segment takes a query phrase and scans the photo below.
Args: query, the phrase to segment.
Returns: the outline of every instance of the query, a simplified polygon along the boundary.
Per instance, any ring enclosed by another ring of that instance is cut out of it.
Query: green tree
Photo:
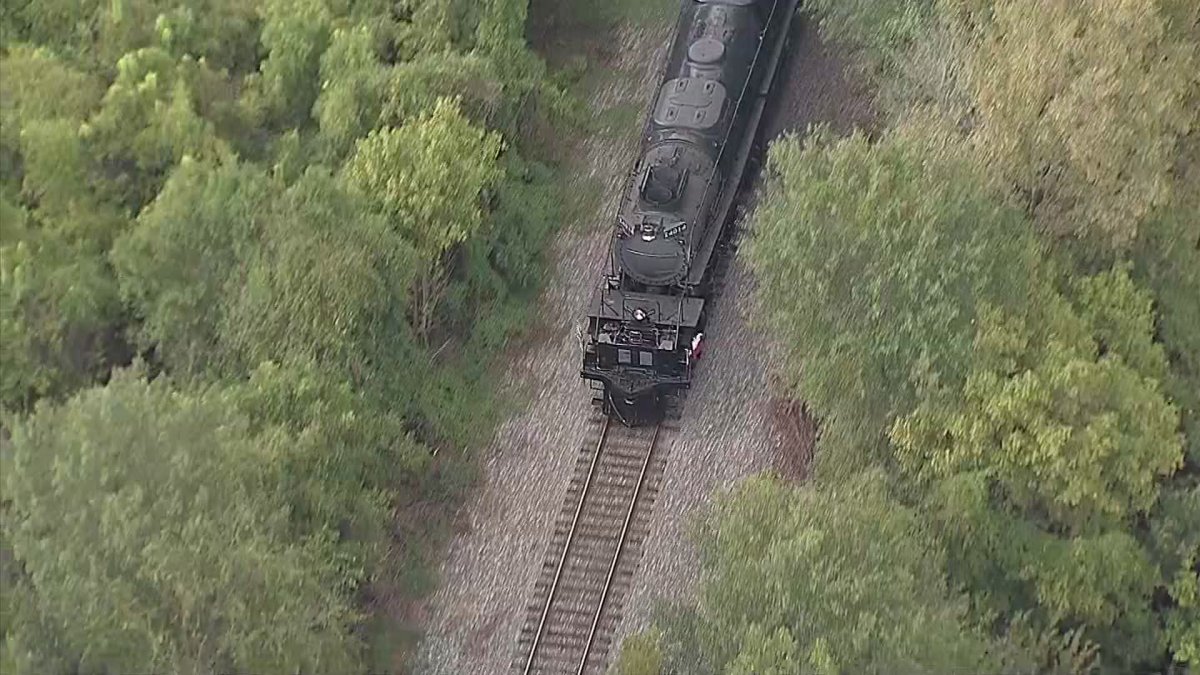
[[[358,619],[349,602],[349,592],[359,580],[354,569],[341,565],[327,536],[295,541],[288,536],[288,516],[274,492],[273,466],[289,452],[290,439],[282,435],[250,436],[246,421],[218,389],[190,395],[172,391],[164,380],[147,385],[136,372],[118,375],[107,387],[85,391],[62,406],[44,405],[13,430],[11,457],[5,460],[5,534],[23,565],[39,609],[62,634],[61,651],[86,671],[207,673],[217,671],[272,672],[347,672],[355,667],[357,651],[347,629]]]
[[[34,501],[56,502],[58,495],[0,499],[16,527],[45,517],[46,528],[13,538],[0,531],[1,577],[0,670],[23,672],[346,672],[357,666],[353,585],[370,578],[371,593],[412,597],[430,587],[427,546],[440,530],[422,507],[419,521],[395,506],[401,498],[441,507],[457,496],[472,472],[455,450],[487,432],[485,424],[461,425],[465,414],[489,420],[489,359],[524,321],[522,311],[541,276],[540,252],[556,220],[549,170],[502,151],[500,128],[513,133],[546,72],[524,45],[524,0],[303,0],[16,0],[0,4],[0,396],[4,479],[45,489],[51,448],[33,461],[9,462],[10,415],[29,413],[40,398],[61,402],[141,352],[189,404],[225,411],[177,423],[195,444],[176,448],[171,434],[148,425],[130,449],[87,446],[75,453],[98,465],[97,452],[125,453],[131,465],[104,457],[105,469],[140,495],[107,508],[78,481],[51,487],[77,490],[43,515]],[[74,509],[90,498],[107,527],[130,536],[53,561],[29,537],[72,537]],[[456,348],[429,352],[412,328],[462,339]],[[123,475],[153,461],[195,472],[165,482],[149,467],[135,479]],[[129,382],[81,395],[88,401],[131,398]],[[137,424],[129,404],[97,424]],[[228,495],[243,521],[229,518],[208,495]],[[264,454],[247,461],[227,459],[235,447]],[[83,432],[70,428],[58,445],[83,443]],[[149,398],[175,400],[159,382]],[[201,538],[192,561],[184,536]],[[306,642],[297,631],[307,621],[316,637]],[[220,547],[237,559],[219,568]],[[204,495],[197,507],[175,494]],[[201,515],[181,526],[187,508]],[[166,483],[160,502],[150,489]]]
[[[102,257],[115,238],[128,227],[129,219],[122,208],[109,203],[91,187],[99,182],[85,143],[80,137],[78,123],[65,119],[29,121],[21,131],[21,201],[31,207],[31,220],[48,236],[60,237],[83,252]]]
[[[447,52],[420,55],[409,61],[397,65],[389,71],[381,117],[384,122],[394,126],[399,126],[433,110],[442,98],[453,98],[457,100],[459,108],[477,123],[490,122],[501,105],[505,92],[494,63],[483,54]]]
[[[20,409],[39,397],[62,393],[86,383],[104,368],[104,331],[121,312],[116,283],[101,257],[85,243],[73,243],[54,232],[41,229],[27,211],[0,197],[0,336],[0,405]]]
[[[1154,656],[1163,645],[1150,612],[1150,600],[1161,578],[1149,550],[1131,534],[1131,525],[1154,509],[1162,482],[1183,463],[1178,413],[1162,392],[1163,350],[1152,342],[1153,320],[1148,294],[1136,287],[1122,268],[1074,283],[1075,308],[1063,297],[1048,291],[1026,318],[986,311],[978,325],[973,369],[962,391],[928,396],[913,413],[896,421],[890,433],[901,467],[934,488],[927,498],[953,552],[955,576],[989,605],[1005,611],[1035,607],[1046,624],[1078,625],[1101,646],[1105,661],[1123,669]]]
[[[75,68],[56,56],[49,48],[26,45],[13,45],[8,47],[0,62],[0,111],[7,133],[20,130],[23,121],[34,121],[63,118],[81,122],[99,103],[104,91],[102,80]]]
[[[0,219],[0,328],[0,403],[16,409],[41,396],[65,393],[102,373],[111,342],[107,327],[119,317],[121,311],[113,277],[104,262],[104,254],[113,237],[127,226],[127,217],[102,202],[91,188],[95,179],[92,159],[80,133],[80,124],[99,103],[102,90],[99,80],[69,66],[46,49],[17,45],[0,59]]]
[[[931,529],[945,541],[950,583],[969,592],[976,615],[982,619],[1010,623],[1006,644],[1015,663],[1040,664],[1050,672],[1092,673],[1096,663],[1107,663],[1109,673],[1127,672],[1144,660],[1156,658],[1164,645],[1149,602],[1161,578],[1149,551],[1128,533],[1116,527],[1081,535],[1065,535],[1038,523],[996,497],[996,484],[984,470],[958,473],[933,483],[923,498],[923,511]]]
[[[520,59],[526,55],[525,46],[525,29],[529,7],[528,3],[522,0],[485,0],[481,3],[480,16],[476,31],[476,46],[482,50],[504,57]]]
[[[408,327],[406,308],[413,279],[419,269],[411,245],[324,170],[312,169],[286,190],[249,165],[208,166],[186,161],[169,181],[161,197],[142,215],[137,228],[119,242],[114,253],[124,292],[142,318],[138,339],[144,347],[154,347],[173,373],[200,378],[263,374],[263,393],[252,398],[292,397],[287,391],[324,392],[331,400],[307,416],[269,417],[270,422],[313,432],[298,441],[297,457],[310,453],[293,474],[316,490],[324,482],[338,497],[307,499],[324,510],[317,520],[331,526],[358,507],[338,507],[362,480],[380,490],[390,477],[408,476],[420,469],[424,455],[407,440],[404,418],[418,408],[415,399],[430,373]],[[362,524],[371,519],[360,515],[351,519]]]
[[[327,140],[335,156],[341,156],[352,147],[355,141],[364,136],[379,123],[388,71],[379,60],[376,51],[376,31],[369,26],[361,25],[351,28],[338,28],[333,33],[330,45],[321,58],[320,69],[323,84],[315,109],[322,136]]]
[[[479,3],[469,0],[406,0],[405,6],[411,13],[410,31],[404,36],[414,49],[428,53],[442,51],[469,51],[473,43],[475,25],[478,20],[477,7]]]
[[[973,158],[993,176],[1002,191],[1035,214],[1042,227],[1054,235],[1075,235],[1107,249],[1125,250],[1135,239],[1143,218],[1168,200],[1177,156],[1176,141],[1196,126],[1196,96],[1200,88],[1195,48],[1197,11],[1194,3],[1166,0],[1075,2],[1068,0],[883,0],[877,2],[816,0],[812,4],[825,34],[861,47],[882,108],[900,120],[937,117],[967,133],[975,149]]]
[[[859,447],[883,429],[892,415],[905,413],[914,405],[919,387],[940,384],[952,387],[966,377],[974,325],[980,303],[1021,304],[1036,273],[1037,255],[1020,214],[992,203],[971,165],[957,156],[957,148],[912,129],[892,133],[873,145],[860,135],[834,142],[821,135],[802,144],[796,139],[779,140],[772,148],[768,168],[771,175],[756,213],[749,253],[758,281],[758,307],[763,324],[784,345],[782,371],[788,391],[807,401],[823,417],[825,445]],[[862,459],[839,454],[833,459],[818,459],[818,472],[862,466]],[[945,163],[929,162],[929,152],[945,153]]]
[[[980,159],[1005,180],[1005,189],[1015,189],[1049,231],[1079,235],[1118,248],[1127,247],[1136,237],[1141,219],[1168,200],[1177,139],[1187,133],[1194,120],[1187,100],[1197,86],[1200,69],[1193,43],[1173,37],[1156,0],[1077,2],[1066,0],[1002,0],[981,8],[976,17],[978,48],[972,58],[971,68],[980,122],[975,136]]]
[[[280,357],[339,364],[356,384],[362,385],[385,357],[384,351],[406,352],[403,316],[409,289],[418,268],[412,246],[392,230],[384,218],[368,210],[355,196],[348,195],[328,173],[313,168],[261,214],[262,222],[243,283],[219,303],[228,316],[218,324],[226,350],[250,365]]]
[[[497,158],[502,146],[498,137],[475,127],[461,115],[455,103],[442,99],[432,112],[402,127],[375,132],[361,142],[345,167],[347,183],[359,192],[374,199],[380,211],[394,221],[394,226],[414,243],[424,255],[435,257],[472,236],[483,222],[480,194],[498,177]]]
[[[1160,382],[1166,377],[1168,363],[1163,345],[1155,340],[1154,328],[1156,319],[1153,295],[1138,285],[1130,274],[1131,265],[1122,264],[1106,272],[1073,280],[1071,294],[1075,310],[1088,327],[1095,342],[1099,354],[1117,356],[1132,369],[1145,378]]]
[[[1174,660],[1183,664],[1200,665],[1200,528],[1195,527],[1200,520],[1200,485],[1193,480],[1191,485],[1180,485],[1164,491],[1158,510],[1151,521],[1152,543],[1156,557],[1163,570],[1166,589],[1171,601],[1163,613],[1167,638]]]
[[[75,195],[87,195],[90,156],[85,154],[79,132],[80,125],[99,104],[104,89],[99,79],[71,67],[46,49],[14,44],[0,59],[0,182],[7,198],[48,210],[65,211]]]
[[[370,389],[402,408],[421,370],[405,314],[410,288],[420,269],[413,247],[360,197],[346,192],[327,172],[313,168],[287,190],[250,165],[211,166],[187,161],[172,176],[158,200],[142,214],[137,227],[118,243],[112,255],[119,271],[123,292],[142,317],[139,340],[144,347],[157,346],[162,359],[177,373],[245,375],[266,360],[289,364],[321,363],[342,373],[356,389]]]
[[[261,66],[261,84],[266,105],[272,117],[285,127],[296,127],[305,124],[310,118],[313,106],[321,89],[320,67],[322,55],[329,43],[331,30],[331,17],[324,0],[304,0],[300,2],[272,1],[264,3],[265,22],[261,40],[269,54]]]
[[[262,171],[252,166],[234,163],[217,166],[186,160],[170,177],[156,201],[141,213],[136,227],[116,243],[112,255],[124,297],[142,320],[136,336],[143,348],[157,346],[161,359],[177,374],[199,375],[211,368],[218,371],[225,364],[218,340],[220,320],[227,302],[245,284],[246,266],[254,254],[278,189]]]
[[[957,183],[991,184],[1001,197],[1020,206],[1084,275],[1036,253],[1015,266],[1033,282],[1020,293],[946,292],[926,305],[960,298],[973,322],[953,333],[975,345],[965,350],[934,342],[903,400],[870,417],[849,413],[868,434],[897,414],[891,433],[900,494],[920,505],[946,544],[951,583],[969,590],[976,620],[1009,627],[1005,640],[1025,658],[1017,672],[1088,672],[1098,664],[1111,673],[1155,668],[1166,644],[1180,661],[1194,652],[1195,543],[1181,532],[1199,516],[1184,505],[1200,446],[1199,304],[1200,237],[1197,127],[1200,90],[1194,45],[1200,30],[1200,5],[1182,0],[1077,3],[1022,0],[887,0],[876,2],[814,0],[825,32],[859,45],[877,89],[877,103],[897,124],[878,145],[918,128],[928,140],[913,148],[912,161],[926,177],[950,170]],[[808,278],[785,269],[793,250],[770,237],[766,248],[786,282],[766,278],[779,294],[761,307],[790,354],[810,354],[811,316],[850,307],[820,356],[787,363],[784,379],[801,398],[814,378],[849,390],[897,391],[895,374],[856,353],[826,370],[827,354],[852,350],[873,314],[855,311],[854,296],[878,283],[893,294],[904,285],[873,267],[852,284],[839,279],[831,266]],[[795,240],[822,236],[832,218],[809,205],[839,192],[832,184],[826,193],[798,189],[792,207]],[[837,178],[851,188],[828,211],[835,221],[881,213],[873,184]],[[829,464],[848,465],[838,415],[818,404],[826,419],[816,476],[827,479]],[[947,265],[951,280],[964,254],[935,250],[926,257],[932,269]],[[891,232],[877,232],[881,261],[891,260]],[[808,289],[819,286],[837,305],[814,305]],[[908,323],[871,340],[871,345],[907,335]],[[988,237],[978,250],[1010,260]],[[875,314],[888,317],[896,304],[889,296]],[[925,193],[904,200],[908,208],[924,206]],[[1017,219],[1010,230],[1022,239],[1029,226]],[[815,164],[817,175],[835,175],[828,165]],[[937,209],[945,192],[931,195]],[[960,366],[950,378],[945,363]]]
[[[990,672],[997,667],[989,653],[990,642],[966,623],[966,600],[949,590],[943,572],[945,553],[924,528],[917,514],[889,498],[882,474],[872,470],[835,487],[791,489],[770,479],[750,479],[721,501],[706,523],[701,540],[703,584],[700,605],[688,631],[668,630],[662,641],[672,672],[936,673],[953,672]],[[683,664],[699,657],[699,668]]]
[[[156,45],[170,48],[174,54],[208,58],[223,67],[244,68],[255,62],[258,36],[256,3],[243,0],[191,0],[185,5],[163,0],[16,0],[5,4],[0,12],[0,32],[5,42],[22,41],[42,45],[58,52],[89,71],[108,71],[116,60],[130,51]]]
[[[442,259],[451,248],[477,235],[485,220],[481,201],[483,192],[503,175],[497,160],[503,144],[500,137],[473,126],[460,112],[454,102],[442,99],[431,112],[401,127],[373,132],[359,143],[344,169],[344,179],[352,190],[371,202],[415,247],[424,264],[417,288],[414,327],[419,335],[427,337],[443,283]]]
[[[1200,296],[1200,220],[1195,215],[1200,207],[1200,189],[1193,188],[1195,196],[1180,196],[1176,203],[1158,213],[1148,221],[1133,252],[1134,273],[1154,294],[1158,333],[1168,355],[1171,370],[1166,382],[1173,399],[1180,408],[1187,439],[1187,450],[1190,463],[1200,467],[1200,304],[1194,300]],[[1200,161],[1196,163],[1184,179],[1200,179]]]
[[[293,526],[304,535],[333,531],[341,533],[339,552],[368,567],[378,562],[382,544],[387,541],[388,505],[395,497],[394,486],[403,481],[419,481],[428,465],[429,452],[410,438],[403,413],[351,387],[336,369],[314,363],[292,362],[285,366],[272,362],[261,363],[244,382],[230,388],[236,407],[248,416],[254,435],[280,433],[294,440],[286,456],[279,457],[277,494],[287,502]]]
[[[1006,498],[1025,512],[1045,514],[1046,520],[1077,534],[1123,521],[1150,508],[1157,498],[1159,481],[1182,465],[1177,410],[1165,399],[1158,381],[1137,372],[1118,358],[1099,357],[1096,345],[1071,320],[1070,309],[1059,306],[1038,317],[1047,320],[1034,329],[1022,321],[988,313],[982,317],[977,338],[977,364],[961,394],[929,397],[910,415],[896,421],[891,433],[903,466],[923,477],[936,478],[978,469],[986,471],[1002,488]],[[1141,327],[1147,336],[1152,326]]]
[[[38,210],[47,215],[55,215],[70,211],[73,203],[77,201],[77,195],[86,197],[88,191],[80,186],[88,185],[89,175],[88,159],[78,132],[79,124],[66,119],[30,121],[23,125],[20,133],[21,141],[23,183],[22,185],[24,202],[38,205]]]
[[[120,167],[122,175],[111,182],[118,198],[136,211],[153,199],[171,169],[186,156],[213,161],[232,157],[228,143],[217,135],[213,123],[199,115],[193,86],[207,70],[207,66],[188,57],[178,60],[159,48],[144,48],[122,56],[117,65],[117,76],[106,93],[100,110],[82,128],[83,138],[93,146],[96,157],[114,167]]]

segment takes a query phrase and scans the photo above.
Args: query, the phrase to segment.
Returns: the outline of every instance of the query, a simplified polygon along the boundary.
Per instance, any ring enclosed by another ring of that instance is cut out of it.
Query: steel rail
[[[595,639],[599,624],[625,544],[628,533],[652,458],[657,440],[661,429],[660,424],[655,429],[645,456],[638,478],[626,517],[623,524],[617,547],[610,566],[596,613],[590,629],[576,675],[584,675],[585,670],[590,652]]]
[[[559,562],[531,645],[529,654],[523,671],[524,675],[529,675],[545,628],[547,618],[557,590],[565,564],[569,556],[570,549],[589,489],[597,468],[601,454],[611,423],[611,417],[605,416],[598,443],[586,478],[581,490],[579,501],[573,517]]]

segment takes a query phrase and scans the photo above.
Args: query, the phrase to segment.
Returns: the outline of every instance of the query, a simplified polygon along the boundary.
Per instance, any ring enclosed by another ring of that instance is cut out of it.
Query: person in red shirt
[[[696,361],[700,360],[703,352],[704,344],[704,333],[698,333],[692,340],[689,352],[691,360]]]

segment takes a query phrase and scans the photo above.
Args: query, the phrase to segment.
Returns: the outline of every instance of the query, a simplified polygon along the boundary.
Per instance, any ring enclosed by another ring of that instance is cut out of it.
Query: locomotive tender
[[[767,95],[778,66],[799,0],[681,0],[681,12],[661,83],[646,122],[637,159],[621,201],[610,253],[610,268],[589,307],[581,376],[591,382],[605,411],[631,426],[659,421],[671,401],[692,383],[693,370],[702,349],[717,250],[761,121]]]

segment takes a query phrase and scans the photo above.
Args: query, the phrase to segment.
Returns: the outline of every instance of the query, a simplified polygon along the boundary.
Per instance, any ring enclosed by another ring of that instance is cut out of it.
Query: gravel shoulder
[[[529,395],[529,408],[502,424],[485,452],[482,482],[462,509],[463,532],[453,538],[441,571],[441,585],[426,607],[427,630],[418,659],[417,673],[467,675],[506,672],[512,662],[518,634],[569,481],[591,411],[589,391],[578,375],[579,345],[574,331],[585,315],[587,301],[605,266],[611,211],[636,150],[637,128],[619,139],[601,133],[582,144],[576,168],[579,190],[603,190],[602,208],[582,223],[565,223],[551,253],[558,267],[540,302],[558,314],[547,318],[544,342],[521,351],[505,376],[504,390],[513,396]],[[627,74],[613,78],[592,97],[592,110],[604,110],[648,101],[666,46],[668,26],[622,30],[618,33],[613,72]]]
[[[591,412],[588,391],[577,375],[578,343],[574,333],[605,262],[611,212],[636,148],[636,128],[620,139],[599,135],[585,142],[576,161],[580,189],[603,189],[602,207],[583,223],[565,224],[552,253],[558,268],[541,301],[544,306],[571,310],[549,320],[544,342],[521,352],[507,372],[505,388],[513,397],[529,392],[529,408],[501,425],[485,454],[484,478],[462,511],[463,531],[452,540],[442,570],[442,584],[424,609],[428,622],[416,673],[445,674],[507,673],[533,590]],[[776,466],[786,443],[775,422],[776,401],[771,397],[766,356],[772,346],[746,322],[754,280],[740,260],[735,260],[713,317],[703,372],[689,397],[680,430],[670,435],[663,486],[653,507],[651,533],[618,630],[618,640],[645,627],[656,602],[693,598],[698,575],[697,553],[686,535],[690,521],[710,503],[715,490],[726,489],[739,479]],[[838,131],[873,126],[868,92],[845,81],[843,55],[821,44],[812,25],[802,21],[796,32],[765,131],[771,136],[825,122]],[[665,51],[669,26],[621,30],[614,51],[614,70],[632,75],[614,79],[596,93],[591,102],[594,111],[635,104],[644,110]]]
[[[789,456],[798,452],[811,457],[811,448],[794,448],[796,438],[780,425],[779,404],[770,388],[768,359],[774,345],[748,322],[755,280],[742,259],[736,258],[710,324],[708,358],[689,399],[668,460],[663,486],[652,516],[651,533],[617,635],[618,642],[648,626],[654,604],[693,600],[700,572],[697,551],[687,534],[692,522],[712,503],[713,497],[747,476],[777,468],[790,473]],[[841,51],[820,41],[814,23],[801,18],[793,33],[787,59],[780,74],[764,130],[765,137],[774,138],[789,132],[803,133],[810,125],[828,124],[837,134],[876,127],[869,89],[848,80],[847,59]],[[812,429],[801,435],[811,444]],[[752,209],[752,194],[742,201]],[[753,233],[741,232],[742,241]]]

